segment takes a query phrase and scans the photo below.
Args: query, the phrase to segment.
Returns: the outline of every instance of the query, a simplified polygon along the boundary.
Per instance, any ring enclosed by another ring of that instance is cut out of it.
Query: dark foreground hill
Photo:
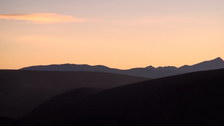
[[[73,101],[71,97],[75,97],[71,91],[67,94],[63,95],[56,97],[51,102],[47,102],[39,107],[29,115],[24,122],[28,122],[31,124],[42,124],[40,125],[49,124],[65,125],[88,126],[224,126],[224,104],[223,100],[224,96],[224,69],[200,72],[199,72],[151,80],[129,85],[102,91],[98,93]],[[69,104],[64,104],[64,99],[70,99]],[[55,106],[51,104],[54,103],[57,109],[51,109]],[[75,90],[74,94],[76,94]]]
[[[120,86],[128,84],[145,80],[145,78],[128,76],[124,75],[105,73],[93,72],[66,72],[44,71],[7,71],[1,70],[0,73],[0,116],[7,117],[20,117],[25,115],[31,111],[34,108],[46,101],[52,97],[74,89],[88,87],[104,89]]]

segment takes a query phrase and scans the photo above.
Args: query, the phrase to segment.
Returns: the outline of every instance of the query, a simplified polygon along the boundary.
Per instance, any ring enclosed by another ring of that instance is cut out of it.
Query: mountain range
[[[63,64],[47,65],[33,66],[22,68],[19,70],[24,70],[43,71],[87,71],[102,72],[113,73],[129,75],[134,76],[149,78],[159,78],[169,76],[186,73],[191,72],[201,71],[208,70],[224,68],[224,61],[219,57],[214,59],[206,61],[205,61],[192,65],[186,65],[179,67],[172,66],[158,67],[156,68],[152,66],[148,66],[143,68],[135,68],[124,70],[114,68],[110,68],[106,66],[100,65],[92,66],[88,65],[70,64]]]
[[[122,70],[110,68],[102,66],[76,65],[72,64],[41,66],[30,67],[18,70],[0,70],[0,126],[35,126],[39,125],[44,126],[67,126],[71,125],[80,126],[168,126],[224,126],[224,111],[223,107],[224,85],[224,74],[223,61],[220,57],[212,60],[206,61],[190,66],[186,65],[178,68],[174,67],[161,67],[155,68],[151,66],[144,68],[135,68],[127,70]],[[149,73],[155,76],[157,74],[156,78],[149,79]],[[162,74],[169,77],[161,77]],[[177,75],[170,76],[173,74],[181,74]],[[147,78],[141,76],[147,76]]]

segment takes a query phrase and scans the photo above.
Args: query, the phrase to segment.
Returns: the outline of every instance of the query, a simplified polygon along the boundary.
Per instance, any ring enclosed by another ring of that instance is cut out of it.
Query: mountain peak
[[[224,62],[222,58],[220,57],[218,57],[213,60],[212,61],[220,62]]]

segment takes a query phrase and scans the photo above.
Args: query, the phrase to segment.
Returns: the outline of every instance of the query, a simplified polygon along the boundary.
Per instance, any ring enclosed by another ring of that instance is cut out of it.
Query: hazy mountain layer
[[[56,65],[36,66],[27,67],[20,69],[23,70],[28,70],[47,71],[91,71],[100,72],[115,73],[128,75],[144,77],[151,78],[159,78],[169,76],[186,73],[189,72],[201,71],[208,70],[224,68],[224,61],[220,58],[219,57],[217,58],[212,60],[206,61],[193,65],[185,65],[181,67],[178,68],[173,66],[160,67],[156,68],[152,66],[150,66],[143,68],[134,68],[126,70],[117,69],[111,68],[104,66],[100,65],[94,66],[86,65],[68,64]]]

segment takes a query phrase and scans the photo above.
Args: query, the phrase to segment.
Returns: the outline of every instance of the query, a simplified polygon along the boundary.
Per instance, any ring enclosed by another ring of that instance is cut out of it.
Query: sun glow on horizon
[[[17,69],[28,66],[35,65],[60,64],[67,63],[99,65],[103,65],[115,68],[126,69],[136,67],[145,67],[151,65],[156,67],[161,66],[178,66],[197,63],[201,61],[212,59],[216,57],[224,57],[224,53],[223,49],[224,45],[224,7],[224,0],[184,0],[180,1],[172,0],[121,0],[110,0],[100,1],[85,0],[69,1],[57,0],[53,2],[50,0],[40,1],[28,0],[4,0],[0,6],[0,69]]]

